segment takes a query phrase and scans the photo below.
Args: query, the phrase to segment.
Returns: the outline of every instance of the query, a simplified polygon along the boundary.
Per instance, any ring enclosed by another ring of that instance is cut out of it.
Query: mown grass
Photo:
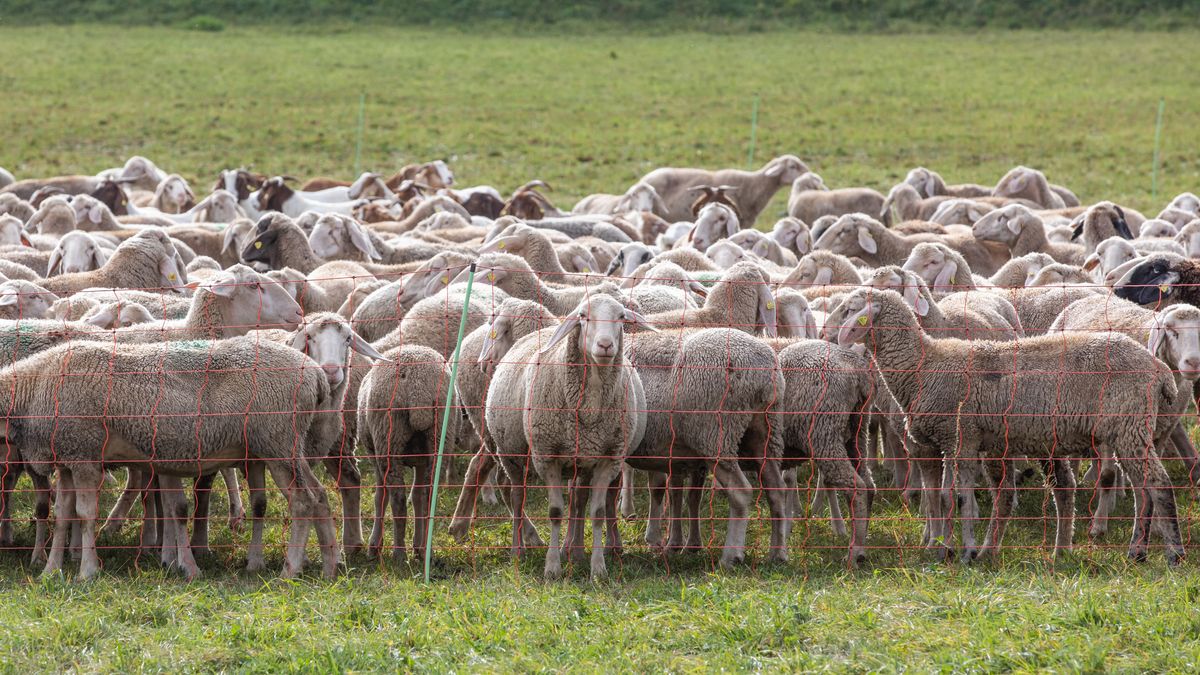
[[[756,162],[783,151],[800,154],[833,185],[866,184],[885,189],[917,163],[933,167],[951,180],[989,183],[1017,162],[1038,166],[1088,199],[1112,198],[1152,212],[1171,194],[1200,185],[1200,116],[1193,72],[1200,50],[1195,34],[1039,33],[917,36],[848,36],[808,34],[494,37],[447,31],[368,29],[340,32],[231,29],[220,33],[81,26],[0,31],[0,117],[6,121],[0,163],[21,176],[97,171],[137,152],[206,185],[218,168],[248,163],[269,172],[349,175],[353,170],[358,94],[368,92],[362,166],[386,170],[409,161],[445,156],[466,185],[485,182],[508,189],[536,175],[551,182],[564,206],[589,191],[617,191],[657,164],[745,165],[752,96],[761,99]],[[871,529],[872,564],[849,572],[824,519],[806,518],[793,530],[789,565],[765,565],[763,523],[753,526],[750,563],[736,572],[714,571],[722,529],[705,530],[709,549],[665,558],[640,545],[641,524],[624,524],[627,553],[609,564],[614,580],[594,585],[580,569],[564,582],[542,582],[540,551],[516,565],[507,557],[508,525],[497,508],[486,508],[469,547],[456,547],[439,524],[437,581],[424,586],[418,568],[351,558],[345,576],[331,584],[308,577],[288,584],[272,577],[281,564],[281,496],[272,495],[270,575],[242,574],[247,534],[229,535],[214,505],[214,555],[203,560],[204,578],[190,585],[131,554],[136,528],[103,543],[105,571],[96,583],[40,582],[21,550],[0,555],[0,663],[4,670],[649,670],[766,669],[895,670],[1195,670],[1198,656],[1200,577],[1193,562],[1169,571],[1157,553],[1143,566],[1124,562],[1125,522],[1099,546],[1076,534],[1077,550],[1056,563],[1049,558],[1052,504],[1036,489],[1024,493],[1001,560],[972,568],[934,563],[918,548],[919,524],[890,494],[880,496]],[[1167,100],[1159,199],[1149,198],[1154,113],[1160,97]],[[1198,539],[1192,496],[1180,490],[1189,547]],[[18,548],[30,545],[28,499],[21,495]],[[725,504],[715,496],[704,511],[719,520]],[[455,490],[448,491],[436,513],[449,514]],[[543,497],[534,493],[533,514],[544,518]],[[1079,513],[1086,514],[1091,493],[1080,492]]]

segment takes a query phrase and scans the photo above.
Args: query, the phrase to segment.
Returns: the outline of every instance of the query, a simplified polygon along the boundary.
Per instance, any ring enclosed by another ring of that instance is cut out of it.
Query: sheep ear
[[[582,272],[582,273],[589,274],[593,272],[585,259],[579,255],[573,255],[572,259],[574,266]]]
[[[19,237],[21,244],[27,247],[33,247],[33,245],[28,237],[24,231],[19,231]]]
[[[731,213],[731,217],[727,219],[726,227],[727,229],[727,237],[731,237],[736,234],[740,229],[740,223],[736,216]]]
[[[19,294],[16,292],[11,292],[0,295],[0,307],[15,306],[19,304]]]
[[[102,209],[101,205],[94,205],[88,211],[88,219],[94,224],[100,224],[102,219]]]
[[[1027,181],[1027,174],[1021,173],[1010,182],[1010,189],[1015,192],[1019,192],[1025,188]]]
[[[777,305],[774,297],[768,285],[764,283],[758,287],[758,322],[766,335],[770,337],[777,337]]]
[[[1100,258],[1096,253],[1092,253],[1087,258],[1081,267],[1086,271],[1091,271],[1100,265]]]
[[[931,174],[927,176],[927,177],[924,183],[925,196],[930,197],[935,196],[936,182]]]
[[[213,277],[205,284],[199,287],[205,288],[214,294],[222,297],[229,298],[233,296],[238,290],[238,279],[234,274],[222,273]]]
[[[925,316],[928,312],[929,308],[928,303],[922,295],[917,284],[914,283],[903,286],[903,296],[907,304],[911,307],[921,316]]]
[[[858,242],[860,247],[866,252],[873,255],[877,253],[878,249],[876,241],[866,227],[858,227]]]
[[[61,264],[62,260],[62,253],[61,244],[53,249],[49,257],[47,267],[47,276],[53,276],[58,274],[57,270]]]
[[[368,342],[353,330],[351,330],[351,340],[350,345],[353,350],[373,360],[378,361],[391,362],[386,358],[379,352]]]
[[[870,323],[872,305],[869,303],[860,310],[847,318],[844,325],[838,328],[837,342],[840,347],[847,347],[858,342],[867,331]]]
[[[1018,235],[1021,233],[1022,229],[1021,223],[1019,219],[1011,217],[1007,217],[1005,223],[1008,229],[1014,234]]]
[[[692,280],[687,283],[688,288],[693,292],[703,298],[707,298],[709,293],[708,289],[701,282],[694,280]]]
[[[481,348],[477,363],[483,364],[492,358],[496,343],[495,340],[498,335],[495,327],[496,321],[494,320],[485,326],[485,331],[484,342]]]
[[[651,193],[652,199],[652,204],[657,214],[668,214],[668,208],[656,190]]]
[[[774,162],[771,167],[770,165],[764,173],[765,176],[770,177],[775,177],[780,175],[784,171],[784,166],[782,162]]]
[[[234,243],[236,235],[236,229],[231,225],[225,229],[221,251],[221,253],[227,252]]]
[[[626,321],[630,321],[644,329],[653,332],[661,332],[657,328],[650,323],[642,314],[632,310],[626,309],[624,313]]]
[[[98,246],[95,246],[93,254],[93,258],[96,269],[104,266],[108,262],[110,255],[108,251]]]
[[[927,315],[930,309],[930,304],[925,297],[918,295],[915,306],[915,310],[918,315],[923,317]]]
[[[1151,327],[1147,343],[1148,350],[1155,356],[1159,356],[1159,349],[1163,346],[1166,334],[1166,330],[1157,318],[1155,318]]]
[[[539,356],[548,353],[561,341],[576,328],[580,326],[581,318],[583,309],[574,312],[564,319],[548,341],[538,353]]]
[[[956,283],[957,264],[954,262],[948,262],[937,275],[934,281],[934,288],[945,292],[952,291]]]
[[[500,237],[486,244],[477,250],[480,255],[499,250],[505,250],[510,246],[519,240],[519,236],[511,236]]]
[[[814,279],[814,285],[826,285],[831,282],[833,274],[833,269],[827,266],[823,266],[818,269]]]
[[[346,219],[345,224],[348,230],[351,243],[357,248],[368,256],[371,260],[381,260],[382,256],[375,247],[365,230],[356,222],[351,219]]]

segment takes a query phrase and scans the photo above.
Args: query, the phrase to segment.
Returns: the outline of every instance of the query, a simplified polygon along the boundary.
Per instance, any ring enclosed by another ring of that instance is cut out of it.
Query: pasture
[[[536,176],[552,184],[551,198],[563,208],[594,190],[618,192],[655,165],[747,166],[753,97],[760,97],[754,166],[782,152],[800,155],[830,186],[869,185],[885,191],[915,165],[930,166],[952,181],[991,184],[1013,164],[1033,165],[1088,200],[1107,197],[1153,214],[1171,195],[1200,187],[1200,117],[1194,64],[1200,61],[1197,35],[1111,32],[1039,32],[877,36],[816,33],[484,36],[444,29],[230,30],[212,35],[164,28],[71,27],[1,28],[0,116],[7,121],[0,163],[19,177],[96,172],[131,154],[145,155],[207,189],[219,168],[246,165],[267,172],[350,177],[355,171],[359,96],[366,93],[365,126],[358,166],[385,171],[409,162],[444,157],[463,184],[490,183],[506,191]],[[272,496],[267,574],[242,573],[246,533],[234,535],[214,517],[214,555],[201,560],[204,576],[190,584],[123,550],[103,551],[104,573],[94,582],[39,581],[25,550],[0,554],[0,662],[6,670],[580,670],[891,670],[900,662],[918,670],[1193,670],[1200,656],[1200,578],[1194,560],[1169,571],[1159,550],[1144,565],[1125,562],[1129,506],[1103,544],[1091,544],[1078,526],[1075,551],[1052,563],[1053,505],[1038,483],[1024,491],[1001,559],[971,568],[933,561],[918,545],[920,521],[885,489],[875,501],[867,569],[848,571],[825,518],[804,519],[792,530],[790,563],[767,565],[762,524],[752,526],[750,564],[732,572],[715,571],[720,522],[705,552],[666,557],[646,550],[640,521],[623,524],[627,553],[610,564],[611,580],[593,584],[580,569],[564,582],[543,582],[540,551],[516,565],[507,557],[508,525],[499,507],[486,509],[467,546],[455,545],[438,521],[436,582],[424,585],[418,568],[352,557],[341,579],[280,581],[282,496]],[[1150,194],[1155,115],[1160,98],[1167,101],[1156,200]],[[1179,490],[1185,545],[1193,549],[1199,533],[1193,494]],[[29,499],[17,504],[19,547],[29,547]],[[138,539],[133,526],[100,546],[128,550]],[[783,190],[759,221],[769,225],[785,206]],[[725,512],[717,495],[703,509],[717,522]],[[450,490],[435,512],[449,515],[456,495]],[[542,519],[545,501],[539,492],[530,513]]]

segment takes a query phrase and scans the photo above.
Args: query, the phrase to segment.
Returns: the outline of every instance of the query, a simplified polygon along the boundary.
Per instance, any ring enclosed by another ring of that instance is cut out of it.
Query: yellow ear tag
[[[490,338],[494,340],[497,339],[498,335],[496,331],[492,330],[490,334]]]
[[[177,275],[173,273],[172,273],[168,275],[168,280],[173,282],[176,281]]]
[[[488,280],[494,282],[495,280],[495,274],[489,271],[488,276]]]
[[[1165,284],[1161,284],[1158,288],[1161,293],[1167,293],[1169,289],[1169,285]]]
[[[497,248],[502,249],[504,249],[506,245],[506,244],[502,241],[498,243]]]
[[[444,284],[448,284],[450,279],[448,275],[445,275],[441,277],[441,282]]]
[[[949,280],[950,284],[953,285],[956,283],[956,277],[951,277]]]
[[[857,321],[858,325],[866,327],[865,326],[867,325],[868,321],[867,317],[864,315],[859,317],[858,317]]]
[[[582,269],[583,273],[591,273],[591,269],[586,267]]]
[[[767,310],[774,310],[775,308],[775,303],[773,302],[768,302],[766,305]]]
[[[263,245],[261,241],[255,241],[254,245],[256,249],[261,249]]]

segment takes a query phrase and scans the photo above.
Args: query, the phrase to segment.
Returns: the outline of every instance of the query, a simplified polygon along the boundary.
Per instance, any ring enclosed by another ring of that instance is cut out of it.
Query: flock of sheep
[[[1161,458],[1175,455],[1197,479],[1197,454],[1183,425],[1200,368],[1200,198],[1182,193],[1153,218],[1105,200],[1088,205],[1032,168],[1015,167],[993,186],[948,183],[928,168],[915,168],[885,196],[869,188],[831,189],[797,157],[784,154],[756,171],[661,168],[620,194],[593,194],[563,212],[534,180],[505,197],[493,186],[459,188],[444,161],[408,166],[389,178],[366,172],[352,183],[317,177],[297,189],[289,177],[225,169],[202,200],[186,180],[139,156],[97,175],[17,180],[0,168],[0,434],[4,442],[0,545],[14,546],[13,496],[19,476],[28,473],[34,491],[33,558],[54,574],[75,554],[82,579],[98,573],[97,537],[115,535],[141,503],[140,543],[191,578],[208,543],[209,499],[218,473],[229,493],[231,528],[247,520],[239,478],[249,485],[249,570],[262,569],[268,474],[287,501],[290,525],[283,575],[300,573],[310,529],[316,529],[324,576],[336,575],[343,552],[382,554],[389,505],[394,556],[405,558],[408,499],[414,508],[413,550],[424,549],[439,436],[446,429],[446,456],[469,455],[449,533],[460,542],[469,537],[478,501],[497,493],[512,514],[512,555],[544,545],[546,577],[560,576],[564,558],[586,560],[594,577],[606,575],[606,552],[621,550],[617,516],[634,518],[634,485],[649,481],[646,543],[669,550],[701,546],[701,502],[709,476],[729,504],[721,565],[742,563],[757,490],[770,511],[770,559],[786,560],[790,521],[801,512],[798,469],[813,462],[813,512],[827,512],[853,566],[864,563],[877,470],[921,513],[924,545],[946,556],[955,544],[964,561],[999,551],[1020,476],[1043,475],[1057,507],[1056,554],[1072,547],[1078,473],[1096,486],[1090,536],[1103,536],[1115,501],[1129,487],[1135,503],[1130,557],[1145,559],[1153,530],[1173,565],[1184,555],[1172,484]],[[524,510],[530,485],[549,491],[549,541],[545,543]],[[107,474],[126,468],[127,485],[98,534],[99,494]],[[365,543],[360,525],[361,457],[375,474],[373,525]],[[766,232],[753,227],[776,192],[790,186],[787,215]],[[341,541],[318,467],[324,464],[341,499]],[[983,541],[976,542],[979,486],[993,493]],[[190,505],[181,479],[194,479]]]

